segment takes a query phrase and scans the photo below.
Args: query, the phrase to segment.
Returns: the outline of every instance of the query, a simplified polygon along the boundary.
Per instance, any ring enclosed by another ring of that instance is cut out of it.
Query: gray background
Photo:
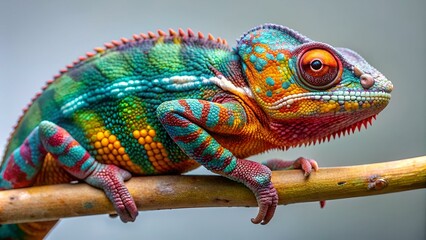
[[[314,158],[323,166],[342,166],[394,160],[426,154],[426,109],[425,105],[426,75],[426,1],[371,1],[367,0],[347,1],[207,1],[159,1],[155,3],[140,1],[75,1],[0,1],[0,151],[4,147],[11,130],[23,108],[40,88],[60,69],[91,49],[113,39],[128,37],[135,33],[182,27],[190,27],[195,31],[211,32],[214,36],[224,37],[233,46],[241,34],[253,27],[266,22],[271,22],[288,26],[316,40],[356,50],[393,82],[395,86],[391,102],[370,128],[356,134],[313,147],[294,149],[287,152],[272,152],[251,158],[257,160],[278,157],[292,159],[301,156]],[[142,212],[135,223],[123,224],[117,219],[109,219],[106,215],[75,218],[63,220],[51,234],[48,239],[90,239],[95,237],[105,239],[278,239],[426,239],[426,190],[408,192],[362,198],[328,201],[326,209],[320,209],[317,203],[305,203],[279,207],[273,221],[267,226],[252,225],[249,220],[257,213],[257,208],[232,208],[190,209]],[[195,173],[208,173],[204,169]]]

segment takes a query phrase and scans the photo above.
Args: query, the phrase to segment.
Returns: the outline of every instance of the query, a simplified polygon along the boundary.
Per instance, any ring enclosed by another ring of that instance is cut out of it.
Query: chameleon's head
[[[336,133],[359,126],[373,117],[388,104],[393,86],[385,77],[356,53],[348,49],[342,48],[335,48],[329,45],[311,40],[288,28],[281,26],[268,24],[253,29],[242,36],[238,43],[237,52],[243,61],[242,66],[254,98],[270,118],[273,123],[287,123],[298,122],[300,128],[306,128],[305,132],[310,136],[298,136],[299,139],[308,138],[312,141]],[[325,134],[319,134],[314,131],[321,131]]]

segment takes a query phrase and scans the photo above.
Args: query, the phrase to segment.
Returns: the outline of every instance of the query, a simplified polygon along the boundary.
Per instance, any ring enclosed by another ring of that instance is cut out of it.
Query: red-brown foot
[[[319,169],[318,165],[316,161],[312,159],[308,159],[303,157],[299,157],[294,161],[289,161],[277,159],[272,159],[263,164],[269,168],[269,169],[274,170],[283,170],[298,169],[302,169],[304,173],[305,177],[307,177],[311,174],[312,170],[316,171]],[[325,207],[326,201],[321,199],[320,203],[320,207],[323,208]]]
[[[293,161],[289,161],[277,159],[272,159],[263,164],[269,168],[269,169],[274,170],[283,170],[298,169],[303,169],[305,177],[309,176],[312,171],[312,170],[317,171],[319,167],[316,161],[312,159],[308,159],[303,157],[300,157]]]
[[[252,223],[257,224],[261,223],[260,224],[264,225],[268,223],[272,219],[276,209],[278,202],[278,197],[276,189],[273,186],[271,182],[269,185],[263,188],[256,191],[254,191],[258,203],[259,209],[258,215],[254,218],[251,219]]]
[[[228,177],[234,180],[241,182],[247,186],[254,194],[258,203],[259,211],[256,217],[251,219],[252,223],[257,224],[267,224],[271,220],[273,216],[278,203],[278,195],[276,190],[271,182],[271,170],[265,166],[256,162],[251,161],[242,159],[238,159],[235,169],[229,173]]]
[[[133,222],[138,215],[138,211],[135,203],[128,190],[124,184],[124,181],[131,179],[131,174],[125,170],[121,169],[116,166],[112,165],[99,164],[94,172],[84,180],[89,184],[96,187],[104,190],[107,196],[113,204],[114,207],[123,222]]]

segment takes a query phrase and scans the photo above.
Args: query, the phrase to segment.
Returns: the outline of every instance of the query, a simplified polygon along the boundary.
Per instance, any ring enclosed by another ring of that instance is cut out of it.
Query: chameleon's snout
[[[392,82],[388,81],[387,82],[387,83],[385,87],[385,91],[388,93],[392,92],[393,90],[393,86]]]
[[[393,88],[393,84],[382,75],[381,74],[375,78],[371,74],[363,72],[362,70],[356,66],[355,66],[353,70],[356,77],[359,77],[362,87],[367,90],[373,87],[375,84],[380,86],[380,87],[384,92],[388,93],[392,92]]]
[[[393,89],[393,84],[382,74],[369,64],[357,53],[352,50],[345,48],[337,48],[337,50],[348,64],[349,65],[353,66],[353,72],[355,77],[359,78],[359,81],[364,90],[379,92],[391,93]]]

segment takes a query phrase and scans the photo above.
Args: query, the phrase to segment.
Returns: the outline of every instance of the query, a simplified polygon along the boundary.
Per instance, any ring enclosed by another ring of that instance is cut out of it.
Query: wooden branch
[[[355,166],[348,167],[322,168],[317,172],[312,173],[309,178],[305,179],[299,170],[281,171],[274,172],[272,180],[279,193],[279,204],[286,204],[372,195],[426,188],[426,156],[397,161]],[[197,176],[185,175],[183,176],[166,176],[136,177],[125,183],[141,211],[150,210],[205,207],[219,207],[258,206],[252,193],[242,185],[218,176]],[[11,223],[52,220],[67,217],[110,213],[114,213],[113,207],[102,191],[85,184],[62,184],[10,190],[0,192],[0,224]]]

